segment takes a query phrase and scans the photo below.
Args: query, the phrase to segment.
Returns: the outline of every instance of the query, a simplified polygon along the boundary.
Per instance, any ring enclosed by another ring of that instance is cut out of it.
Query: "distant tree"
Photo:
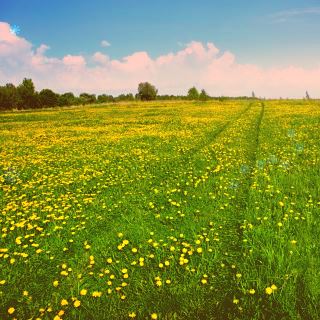
[[[155,100],[157,96],[158,91],[155,86],[154,86],[148,82],[143,82],[145,83],[140,83],[138,87],[138,94],[135,96],[137,97],[143,101],[146,101]]]
[[[199,96],[199,100],[204,101],[208,100],[209,96],[208,95],[204,89],[202,89],[200,94]]]
[[[194,87],[190,88],[188,91],[187,98],[190,100],[198,100],[199,98],[199,94],[198,90]]]
[[[38,107],[39,103],[39,99],[34,86],[32,79],[30,79],[24,78],[22,83],[17,87],[17,91],[19,98],[19,107],[23,109],[30,108],[34,108]]]
[[[16,87],[13,84],[9,83],[4,86],[0,86],[0,110],[5,110],[15,108],[17,108],[19,104],[19,98]]]
[[[43,107],[53,107],[58,105],[58,95],[51,90],[49,89],[44,89],[40,91],[39,95],[40,105]]]
[[[58,105],[61,106],[69,106],[77,104],[77,100],[73,93],[72,92],[69,92],[62,94],[58,96]]]
[[[310,100],[310,97],[308,91],[306,91],[306,99],[309,100]]]
[[[96,101],[96,96],[93,94],[85,93],[81,93],[79,97],[82,105],[86,104],[95,103]]]

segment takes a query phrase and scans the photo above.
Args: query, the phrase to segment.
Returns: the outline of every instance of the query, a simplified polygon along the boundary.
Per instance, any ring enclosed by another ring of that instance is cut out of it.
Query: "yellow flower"
[[[273,291],[277,290],[277,286],[273,284],[272,283],[271,288]]]
[[[273,293],[273,289],[271,287],[267,287],[265,290],[266,294],[271,295]]]
[[[102,293],[103,292],[95,291],[92,293],[93,298],[94,297],[101,297]]]
[[[164,282],[166,282],[166,284],[171,284],[171,281],[172,280],[168,279]]]
[[[197,253],[202,253],[203,251],[203,249],[199,247],[198,249],[197,247]]]
[[[235,298],[234,297],[233,302],[234,304],[238,304],[239,303],[239,299]]]
[[[107,261],[107,263],[111,264],[112,262],[112,258],[108,258]]]
[[[236,276],[238,279],[242,277],[242,274],[238,273],[237,272]]]
[[[135,318],[136,317],[136,313],[135,312],[131,312],[130,314],[129,312],[129,317],[131,318]]]
[[[60,304],[62,305],[60,306],[64,306],[68,305],[68,301],[66,299],[62,299]]]
[[[58,315],[57,315],[52,319],[55,320],[62,320],[62,318]]]
[[[80,291],[80,295],[84,296],[85,295],[87,294],[87,290],[85,289],[83,289]]]
[[[207,284],[207,279],[202,279],[201,282],[203,284]]]
[[[155,320],[159,318],[158,317],[156,313],[152,313],[151,315],[151,319]]]
[[[10,307],[8,310],[9,315],[10,314],[13,314],[15,312],[15,308],[14,307]]]
[[[81,304],[82,303],[78,300],[75,300],[74,303],[74,307],[78,308]]]
[[[137,248],[132,248],[132,250],[130,250],[134,253],[138,253],[136,252],[138,251]]]
[[[53,286],[56,287],[59,285],[59,281],[58,280],[54,280],[56,281],[53,281]]]
[[[250,288],[249,293],[253,295],[254,293],[255,295],[255,289],[251,289]]]

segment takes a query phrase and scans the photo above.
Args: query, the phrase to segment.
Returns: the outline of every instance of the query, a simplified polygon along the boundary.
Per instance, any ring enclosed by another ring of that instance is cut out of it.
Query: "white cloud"
[[[210,95],[228,95],[232,96],[243,95],[250,95],[253,90],[258,96],[267,97],[303,97],[307,89],[313,97],[320,96],[320,66],[309,69],[297,66],[288,66],[280,68],[263,68],[254,64],[244,64],[238,63],[235,55],[229,51],[222,52],[212,43],[205,44],[194,41],[177,51],[153,58],[145,51],[135,52],[128,56],[121,59],[112,59],[101,52],[97,52],[87,59],[81,55],[67,55],[62,58],[50,58],[45,54],[49,47],[44,44],[34,50],[31,43],[24,39],[10,33],[9,24],[0,22],[0,84],[11,82],[18,85],[25,76],[33,79],[38,90],[48,87],[58,92],[72,91],[77,94],[83,92],[119,94],[125,92],[136,92],[138,83],[142,81],[149,81],[158,87],[160,94],[186,94],[188,89],[195,84],[200,88],[204,88]]]
[[[112,45],[106,40],[102,40],[100,44],[102,48],[103,47],[108,47]]]
[[[307,8],[302,8],[298,9],[298,8],[282,11],[276,12],[270,15],[272,22],[285,22],[292,18],[301,16],[312,15],[320,15],[320,7],[311,7]]]

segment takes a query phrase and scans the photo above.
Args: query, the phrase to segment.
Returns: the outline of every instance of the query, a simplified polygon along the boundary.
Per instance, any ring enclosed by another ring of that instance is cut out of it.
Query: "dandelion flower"
[[[271,295],[273,293],[273,289],[270,287],[268,287],[265,289],[265,293],[269,295]]]
[[[15,308],[14,307],[10,307],[8,310],[8,314],[13,314],[15,312]]]
[[[79,300],[75,300],[74,303],[74,307],[77,308],[81,305],[81,302]]]

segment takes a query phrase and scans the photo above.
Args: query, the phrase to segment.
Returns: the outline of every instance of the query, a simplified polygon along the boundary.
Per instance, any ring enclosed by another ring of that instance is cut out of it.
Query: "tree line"
[[[97,95],[88,93],[82,93],[78,96],[76,96],[71,92],[67,92],[62,94],[56,93],[50,89],[44,89],[39,92],[36,91],[32,79],[24,78],[21,84],[17,86],[10,83],[0,87],[0,110],[23,109],[70,106],[73,105],[79,105],[125,101],[130,101],[139,100],[143,101],[158,100],[195,100],[204,101],[215,98],[209,96],[203,88],[200,92],[194,87],[189,89],[187,95],[158,95],[158,91],[155,86],[147,82],[140,83],[138,87],[138,92],[134,95],[131,93],[115,96],[104,94]],[[228,97],[219,97],[220,100],[228,99]],[[240,99],[244,98],[248,100],[248,97],[237,97]]]

